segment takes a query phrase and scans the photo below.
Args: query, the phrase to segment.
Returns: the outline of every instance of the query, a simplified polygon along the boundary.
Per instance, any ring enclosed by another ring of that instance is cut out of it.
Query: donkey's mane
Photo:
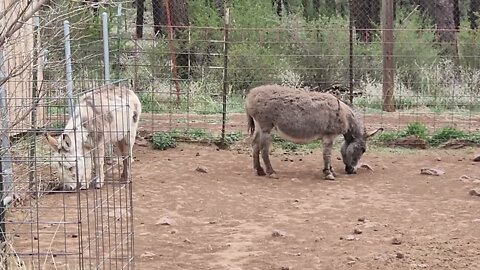
[[[357,140],[363,137],[364,127],[362,122],[357,116],[354,109],[349,107],[349,108],[351,112],[351,117],[349,123],[349,127],[347,133],[343,134],[344,138],[347,143],[348,144],[357,139]]]

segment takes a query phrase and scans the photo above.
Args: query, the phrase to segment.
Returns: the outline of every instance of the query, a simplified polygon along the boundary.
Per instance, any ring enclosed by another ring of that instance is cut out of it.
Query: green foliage
[[[430,86],[430,82],[424,79],[419,71],[419,67],[429,67],[436,64],[439,60],[440,50],[434,46],[435,34],[434,26],[430,25],[424,25],[424,20],[421,11],[406,12],[400,9],[397,18],[395,36],[394,54],[395,54],[396,73],[400,82],[410,89],[415,92],[423,92],[432,93]],[[415,31],[412,29],[419,29],[423,27],[427,28],[421,31]],[[408,19],[404,19],[408,16]]]
[[[240,132],[230,132],[225,134],[225,142],[227,145],[231,145],[240,140],[242,136]]]
[[[157,132],[153,135],[152,139],[153,143],[155,149],[163,150],[176,147],[178,142],[211,143],[217,143],[221,142],[220,136],[215,135],[210,132],[206,130],[197,128],[191,129],[173,129],[167,132]],[[227,146],[231,145],[240,140],[242,136],[240,132],[230,132],[225,134],[225,145]]]
[[[307,83],[316,83],[324,87],[333,82],[343,82],[347,80],[348,54],[348,46],[338,46],[338,44],[348,44],[348,31],[338,31],[338,29],[348,29],[348,25],[346,20],[340,17],[331,17],[321,16],[316,20],[309,23],[300,20],[296,16],[291,16],[282,21],[282,26],[288,29],[288,35],[285,39],[291,40],[291,43],[282,47],[282,53],[291,68],[294,72],[299,73],[302,81]],[[285,57],[289,55],[294,55],[297,57]]]
[[[192,128],[194,129],[178,130],[175,129],[171,131],[172,137],[176,139],[183,139],[197,141],[208,142],[212,142],[216,140],[216,137],[211,133],[205,130],[206,129]]]
[[[316,149],[320,147],[321,147],[321,145],[320,141],[316,141],[306,144],[297,144],[286,140],[279,136],[275,134],[273,134],[273,145],[282,149],[289,152],[306,151]]]
[[[229,78],[230,84],[234,93],[240,93],[250,88],[263,84],[275,81],[275,76],[280,68],[282,67],[283,63],[278,56],[272,54],[272,52],[260,44],[256,43],[244,43],[233,45],[229,52]]]
[[[406,129],[398,131],[385,131],[381,133],[378,137],[378,141],[384,143],[388,143],[396,140],[402,138],[414,135],[419,137],[427,141],[429,145],[433,146],[437,146],[450,140],[455,139],[464,140],[471,143],[480,144],[480,133],[471,133],[449,126],[442,128],[438,130],[434,133],[430,135],[428,128],[422,123],[415,122],[408,125]]]
[[[154,149],[161,150],[165,150],[171,148],[175,148],[177,144],[175,140],[169,132],[164,132],[160,131],[153,134],[152,140]]]
[[[385,131],[383,132],[376,137],[378,137],[378,141],[384,143],[388,143],[393,141],[401,137],[402,135],[403,134],[397,131]]]
[[[408,125],[402,137],[411,136],[413,135],[424,139],[427,138],[428,134],[428,129],[424,124],[417,122],[413,122]]]
[[[459,130],[453,127],[444,127],[431,136],[428,140],[431,145],[436,146],[453,139],[459,139],[468,141],[474,143],[479,143],[480,141],[480,134],[468,133],[462,130]]]

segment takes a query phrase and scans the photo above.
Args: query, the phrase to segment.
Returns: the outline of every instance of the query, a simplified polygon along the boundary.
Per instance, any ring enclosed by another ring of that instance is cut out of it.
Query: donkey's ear
[[[381,132],[385,129],[381,128],[378,128],[378,129],[370,133],[366,132],[365,133],[365,138],[367,139],[373,136],[379,132]]]
[[[72,143],[71,139],[69,135],[64,133],[64,134],[61,135],[62,140],[61,141],[61,148],[66,151],[70,151],[70,150]]]
[[[47,133],[45,134],[48,144],[56,151],[58,151],[59,147],[59,144],[58,140],[51,136],[51,135]]]

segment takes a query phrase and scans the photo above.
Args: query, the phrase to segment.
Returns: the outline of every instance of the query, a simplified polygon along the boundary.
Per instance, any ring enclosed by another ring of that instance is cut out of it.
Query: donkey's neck
[[[361,138],[362,138],[363,134],[363,128],[361,124],[356,117],[352,115],[350,119],[349,120],[349,127],[346,133],[344,134],[343,135],[345,140],[348,144],[352,142]]]

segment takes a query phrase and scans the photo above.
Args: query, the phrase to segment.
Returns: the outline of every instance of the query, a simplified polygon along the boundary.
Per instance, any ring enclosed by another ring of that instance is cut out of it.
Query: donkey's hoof
[[[276,173],[272,173],[267,176],[270,178],[275,179],[279,179],[278,175]]]
[[[95,188],[98,189],[102,188],[104,184],[103,182],[99,183],[97,183],[99,182],[95,183]]]
[[[63,191],[74,191],[76,189],[76,185],[73,183],[67,183],[69,184],[64,184],[63,187]]]
[[[264,170],[262,169],[257,169],[256,173],[258,177],[259,176],[265,176],[266,174]]]
[[[335,180],[335,177],[333,173],[329,173],[331,174],[327,174],[325,177],[326,180]]]

